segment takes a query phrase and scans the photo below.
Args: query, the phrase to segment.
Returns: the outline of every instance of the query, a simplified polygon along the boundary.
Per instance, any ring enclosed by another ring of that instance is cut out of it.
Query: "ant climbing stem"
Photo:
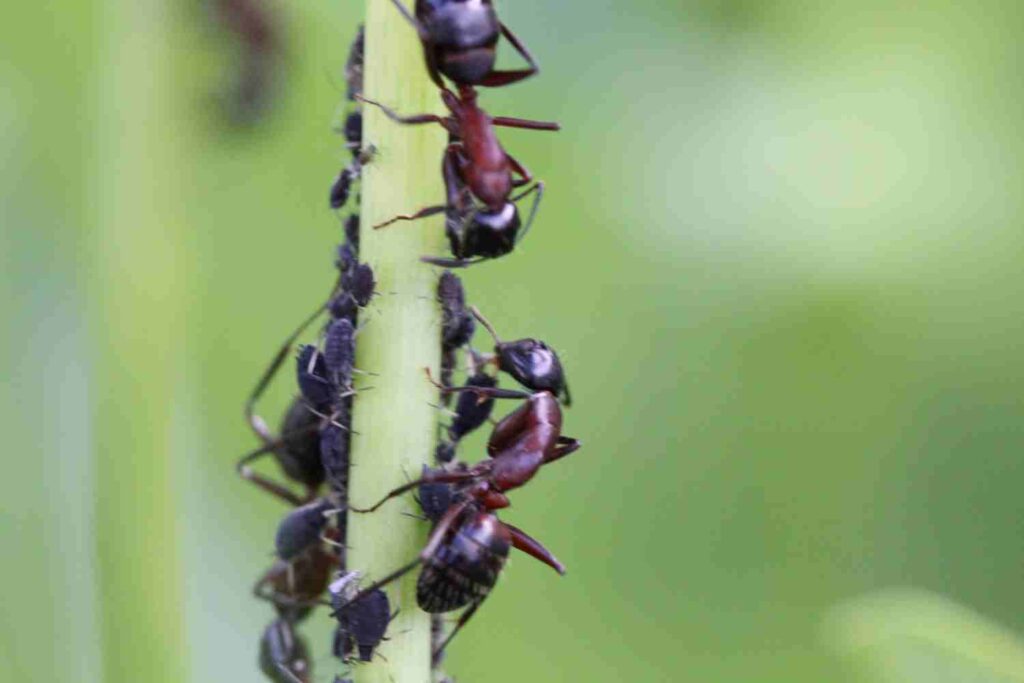
[[[446,216],[445,230],[454,259],[423,257],[422,261],[446,267],[463,267],[510,253],[518,242],[522,225],[516,202],[535,193],[524,235],[532,224],[543,196],[543,182],[534,182],[532,174],[520,162],[505,151],[495,133],[495,125],[537,130],[558,131],[560,124],[507,117],[491,117],[478,105],[476,92],[470,86],[459,86],[458,96],[446,88],[441,91],[442,100],[450,112],[449,116],[426,114],[404,116],[377,102],[363,98],[364,102],[379,107],[392,121],[412,125],[438,123],[450,133],[450,141],[442,159],[442,173],[446,190],[446,204],[425,207],[415,212],[398,216],[375,225],[377,229],[401,220],[415,220],[444,212]],[[529,186],[519,194],[513,194],[514,189]]]
[[[513,84],[539,73],[539,68],[534,58],[519,38],[499,20],[490,0],[468,3],[458,0],[416,0],[414,17],[400,0],[392,0],[393,4],[416,31],[422,44],[429,77],[440,88],[445,88],[442,75],[459,84],[498,87]],[[494,70],[499,34],[505,38],[528,64],[528,68],[503,71]]]

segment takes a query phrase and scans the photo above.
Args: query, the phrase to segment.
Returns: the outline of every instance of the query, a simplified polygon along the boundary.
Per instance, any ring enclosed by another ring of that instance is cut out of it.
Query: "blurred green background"
[[[542,336],[562,352],[576,401],[565,426],[586,448],[518,493],[507,518],[541,538],[570,568],[561,581],[539,564],[515,559],[492,598],[453,648],[449,668],[462,681],[997,681],[1024,680],[1023,497],[1024,270],[1022,6],[1019,2],[562,1],[499,3],[500,12],[542,62],[542,77],[485,96],[491,112],[562,121],[559,136],[509,131],[502,140],[550,186],[538,223],[514,256],[467,272],[470,294],[508,336]],[[268,560],[280,505],[235,478],[233,461],[254,442],[240,417],[243,398],[276,345],[328,289],[340,222],[325,208],[327,189],[345,155],[331,129],[341,100],[343,63],[361,8],[357,1],[275,4],[286,40],[281,74],[267,115],[243,127],[225,123],[215,94],[228,80],[237,49],[199,1],[12,3],[0,28],[0,275],[4,374],[0,402],[7,465],[0,486],[0,547],[4,548],[0,679],[14,681],[260,681],[254,653],[270,611],[248,594]],[[332,680],[325,615],[309,629],[320,682]],[[282,407],[290,389],[283,381],[268,405]]]

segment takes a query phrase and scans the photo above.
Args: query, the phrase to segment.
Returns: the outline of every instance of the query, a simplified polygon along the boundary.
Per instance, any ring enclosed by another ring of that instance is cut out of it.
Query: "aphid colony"
[[[434,667],[439,667],[444,650],[487,598],[514,547],[564,574],[564,566],[535,538],[498,518],[497,511],[510,505],[507,493],[529,482],[541,467],[577,451],[580,442],[562,434],[562,407],[571,401],[562,365],[553,348],[531,337],[506,342],[478,309],[468,304],[461,280],[449,270],[441,273],[436,293],[442,313],[440,378],[425,375],[423,381],[434,382],[451,417],[435,449],[435,468],[424,468],[421,477],[387,493],[369,509],[349,507],[347,499],[355,350],[361,311],[372,304],[377,284],[371,266],[359,262],[359,218],[354,214],[345,220],[345,239],[336,252],[337,280],[329,295],[283,344],[249,396],[244,413],[261,446],[239,460],[238,474],[290,506],[275,535],[275,561],[255,584],[254,595],[271,603],[277,615],[262,632],[259,663],[269,680],[292,683],[312,681],[310,650],[296,627],[319,605],[328,606],[336,623],[332,653],[349,667],[372,659],[396,611],[385,591],[392,582],[419,567],[416,607],[434,615]],[[396,217],[380,225],[443,213],[453,258],[429,256],[422,261],[448,267],[461,267],[510,253],[534,219],[543,188],[518,161],[503,151],[494,126],[558,131],[558,124],[489,116],[478,104],[477,86],[497,87],[517,82],[538,72],[533,57],[496,15],[490,0],[468,3],[455,0],[416,0],[414,16],[397,0],[391,1],[416,30],[423,47],[428,75],[439,88],[450,116],[402,116],[362,95],[363,35],[360,28],[345,69],[351,110],[342,128],[352,157],[330,188],[329,203],[334,210],[347,205],[364,165],[372,162],[373,150],[363,145],[361,103],[374,104],[399,124],[439,123],[448,131],[450,142],[442,159],[446,203]],[[432,530],[424,549],[407,563],[372,581],[346,562],[346,513],[371,514],[391,499],[413,491]],[[294,353],[298,391],[275,434],[256,412],[256,404],[275,375]],[[471,465],[456,458],[461,439],[490,422],[493,426],[483,460]],[[496,45],[502,35],[528,63],[528,69],[495,71]],[[288,484],[253,471],[252,462],[269,453],[277,462]],[[304,331],[324,314],[326,318],[317,344],[294,346]],[[470,346],[478,322],[495,343],[490,354]],[[490,418],[498,399],[520,401],[513,410],[495,422]],[[536,195],[523,230],[516,202],[529,194]],[[439,614],[464,610],[447,636]],[[525,390],[499,388],[499,374],[509,376]],[[465,368],[465,383],[454,386],[455,373]]]

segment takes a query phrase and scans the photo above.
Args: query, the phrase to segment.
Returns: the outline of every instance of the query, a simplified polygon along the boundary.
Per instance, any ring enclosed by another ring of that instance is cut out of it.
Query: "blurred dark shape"
[[[212,0],[212,11],[225,31],[233,37],[239,52],[234,73],[223,97],[224,112],[227,120],[234,125],[249,126],[263,118],[272,103],[276,84],[276,73],[282,62],[282,38],[278,20],[264,0]]]

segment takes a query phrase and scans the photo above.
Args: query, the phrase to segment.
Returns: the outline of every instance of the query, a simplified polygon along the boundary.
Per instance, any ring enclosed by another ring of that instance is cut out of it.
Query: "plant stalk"
[[[446,138],[440,126],[402,126],[388,120],[376,107],[364,106],[363,145],[374,145],[377,154],[363,170],[360,259],[374,267],[379,294],[360,318],[356,363],[357,369],[371,374],[359,375],[353,411],[349,500],[355,507],[368,507],[394,488],[419,475],[423,464],[431,464],[437,431],[436,391],[424,374],[427,367],[437,376],[440,353],[440,312],[436,297],[437,271],[417,259],[424,254],[444,254],[444,229],[440,218],[397,224],[378,231],[371,226],[401,213],[410,213],[426,205],[439,203],[444,197],[439,169]],[[405,114],[438,110],[438,90],[427,77],[416,33],[389,0],[367,0],[364,83],[365,95]],[[405,496],[370,514],[348,514],[348,569],[362,571],[365,584],[413,560],[424,546],[427,529],[425,523],[402,513],[419,512],[411,496]],[[372,663],[354,666],[353,679],[358,683],[427,683],[430,679],[430,616],[417,607],[415,595],[416,570],[387,588],[393,609],[401,609]]]

